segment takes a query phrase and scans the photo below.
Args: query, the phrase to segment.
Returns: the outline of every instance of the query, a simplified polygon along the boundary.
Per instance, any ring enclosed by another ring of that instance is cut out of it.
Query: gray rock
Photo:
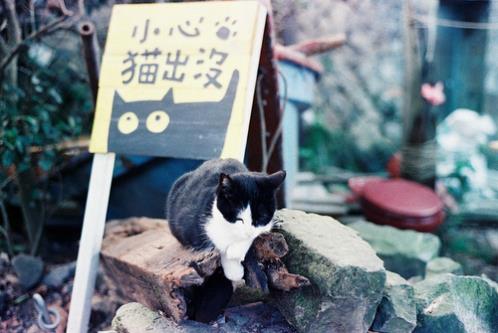
[[[376,309],[382,298],[386,274],[381,261],[370,246],[358,236],[356,232],[331,218],[292,210],[281,210],[276,213],[275,217],[289,245],[289,253],[283,259],[289,271],[309,277],[312,286],[289,292],[274,293],[275,304],[291,324],[302,332],[366,332],[373,321]]]
[[[412,277],[407,280],[409,283],[413,285],[413,284],[421,281],[424,280],[424,277],[420,276],[417,275]]]
[[[430,260],[426,267],[426,277],[437,274],[450,273],[457,275],[462,275],[463,273],[462,265],[459,263],[449,258],[445,257],[440,257]]]
[[[76,266],[76,262],[72,262],[67,264],[61,265],[54,268],[44,277],[42,282],[48,287],[54,289],[60,288],[63,284],[73,277],[75,272]]]
[[[154,311],[153,311],[139,303],[129,303],[120,307],[117,311],[115,316],[112,321],[112,328],[119,333],[196,333],[204,333],[217,332],[217,330],[208,325],[191,321],[186,321],[178,324]]]
[[[418,316],[418,323],[414,332],[421,333],[489,333],[498,332],[498,287],[494,282],[486,278],[474,276],[459,276],[452,274],[438,274],[430,277],[414,285]]]
[[[276,308],[268,304],[260,302],[253,303],[230,308],[225,311],[225,323],[219,326],[222,333],[250,333],[254,332],[277,333],[294,333],[297,331],[289,325],[289,324]]]
[[[22,254],[15,256],[12,260],[12,264],[14,271],[18,277],[20,286],[25,290],[28,290],[32,288],[37,285],[41,278],[43,273],[43,269],[44,265],[42,260],[36,257]]]
[[[387,271],[386,284],[384,292],[384,296],[377,310],[374,322],[371,329],[376,332],[395,333],[405,333],[412,332],[416,325],[417,315],[413,288],[410,283],[397,274]]]
[[[225,315],[212,325],[205,324],[189,320],[186,320],[178,324],[154,311],[138,303],[129,303],[122,306],[118,309],[112,323],[112,328],[118,333],[226,333],[252,333],[256,332],[273,333],[296,333],[295,329],[291,327],[275,307],[261,302],[249,304],[230,308],[225,311]]]
[[[408,230],[402,230],[388,226],[382,226],[364,221],[359,221],[348,225],[357,231],[361,237],[369,243],[373,247],[377,254],[383,261],[386,269],[399,274],[406,279],[408,279],[413,276],[424,276],[427,263],[438,255],[441,247],[441,243],[438,237],[432,234],[419,232]]]

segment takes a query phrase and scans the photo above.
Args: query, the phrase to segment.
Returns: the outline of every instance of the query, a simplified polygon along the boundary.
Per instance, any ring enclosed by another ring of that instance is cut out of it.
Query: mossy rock
[[[308,277],[312,286],[289,292],[273,293],[275,304],[290,323],[302,332],[366,332],[373,321],[377,307],[382,299],[386,274],[381,260],[377,256],[371,246],[360,238],[355,231],[328,217],[291,210],[280,210],[275,215],[280,225],[280,230],[284,235],[289,245],[289,253],[284,257],[284,261],[290,271]]]
[[[117,311],[115,316],[112,321],[112,328],[118,333],[166,333],[214,333],[218,332],[217,330],[208,325],[188,320],[178,324],[172,320],[163,316],[158,313],[139,303],[133,302],[121,306]]]
[[[402,276],[403,278],[408,279],[414,276],[424,276],[427,263],[438,256],[441,248],[441,242],[439,238],[433,234],[417,232],[410,230],[402,230],[388,226],[381,226],[365,221],[357,221],[348,225],[358,232],[360,236],[372,246],[378,255],[384,262],[385,268]]]
[[[459,276],[452,274],[439,274],[430,277],[414,285],[418,316],[418,323],[414,332],[421,333],[489,333],[498,332],[498,288],[496,283],[486,278],[474,276]]]
[[[397,274],[389,271],[387,273],[386,284],[383,297],[376,314],[374,322],[371,329],[376,332],[395,333],[407,333],[412,332],[416,325],[417,314],[414,296],[414,291],[412,285],[407,281]]]
[[[462,275],[463,273],[462,265],[455,261],[449,258],[445,257],[438,257],[428,262],[426,269],[426,277],[432,276],[432,275],[448,273],[452,273],[456,275]]]

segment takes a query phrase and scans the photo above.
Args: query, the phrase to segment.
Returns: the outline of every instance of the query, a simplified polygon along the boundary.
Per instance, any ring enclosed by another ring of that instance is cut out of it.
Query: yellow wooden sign
[[[203,159],[219,157],[230,157],[242,159],[245,147],[266,15],[266,9],[257,1],[214,1],[181,3],[114,5],[101,70],[98,99],[90,146],[90,151],[96,153],[108,152]]]

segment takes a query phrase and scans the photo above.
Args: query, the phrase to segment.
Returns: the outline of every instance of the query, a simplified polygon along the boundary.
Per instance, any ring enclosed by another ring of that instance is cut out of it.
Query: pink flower
[[[442,105],[445,101],[444,87],[442,83],[438,82],[434,85],[430,85],[432,84],[426,83],[422,84],[421,89],[421,96],[430,104],[434,106]]]

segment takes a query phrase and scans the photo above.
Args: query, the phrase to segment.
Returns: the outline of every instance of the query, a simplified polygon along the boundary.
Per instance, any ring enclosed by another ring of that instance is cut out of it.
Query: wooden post
[[[73,287],[68,321],[67,332],[74,333],[84,333],[88,331],[88,326],[91,310],[91,300],[94,290],[94,286],[99,264],[99,255],[104,232],[109,197],[111,186],[115,158],[115,154],[111,153],[105,154],[95,154],[94,156],[90,179],[89,187],[78,256],[75,277]]]
[[[262,75],[261,80],[256,81],[261,85],[255,89],[261,89],[261,93],[263,102],[264,120],[266,131],[263,136],[266,138],[266,147],[269,148],[272,140],[277,133],[278,137],[274,149],[268,157],[269,161],[266,170],[264,170],[263,159],[262,143],[261,120],[258,108],[257,92],[254,95],[253,108],[250,121],[247,151],[249,169],[256,171],[264,171],[272,173],[283,169],[282,144],[282,136],[277,131],[282,120],[282,113],[279,96],[278,83],[278,71],[274,49],[273,22],[271,12],[271,6],[269,1],[261,1],[267,6],[268,10],[260,58],[258,75]],[[277,204],[280,209],[286,206],[285,197],[285,187],[283,183],[277,194]]]
[[[83,43],[83,47],[89,80],[94,102],[94,106],[96,104],[98,89],[98,83],[100,67],[100,50],[97,39],[95,26],[90,20],[84,20],[79,26],[79,31],[82,38]]]

